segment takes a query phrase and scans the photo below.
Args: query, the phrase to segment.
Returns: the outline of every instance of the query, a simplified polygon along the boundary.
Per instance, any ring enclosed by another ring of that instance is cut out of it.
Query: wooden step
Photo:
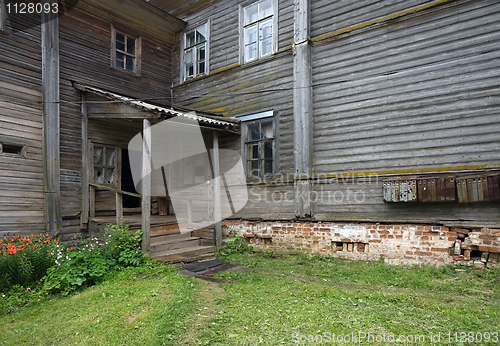
[[[175,231],[179,232],[180,227],[181,228],[185,228],[185,224],[182,224],[175,223],[166,225],[151,226],[151,233],[154,233],[166,231]]]
[[[181,239],[177,239],[171,240],[159,245],[152,245],[150,248],[150,252],[154,254],[170,250],[189,248],[197,246],[199,246],[199,239],[201,238],[195,237],[189,237],[191,238]]]
[[[172,263],[185,262],[190,262],[201,258],[205,258],[213,255],[216,250],[216,246],[197,246],[195,247],[187,248],[167,251],[160,253],[154,254],[153,253],[151,257],[161,261]]]
[[[189,241],[194,239],[198,240],[201,238],[197,237],[192,237],[188,234],[180,234],[178,235],[174,235],[162,237],[159,237],[151,240],[150,245],[151,246],[157,246],[166,244],[170,244],[178,242],[184,242]]]
[[[171,230],[159,231],[155,231],[150,233],[151,238],[159,237],[164,236],[172,235],[181,234],[179,230],[180,229],[173,229]]]

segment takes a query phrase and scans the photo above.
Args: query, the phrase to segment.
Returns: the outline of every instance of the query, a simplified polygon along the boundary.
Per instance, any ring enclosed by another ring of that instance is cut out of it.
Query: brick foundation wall
[[[386,263],[396,265],[422,264],[441,265],[455,263],[485,267],[498,266],[500,250],[500,230],[484,228],[480,229],[451,228],[440,226],[402,225],[358,224],[345,224],[310,222],[306,223],[286,222],[258,222],[229,220],[223,222],[223,233],[227,235],[234,230],[240,236],[246,238],[249,243],[255,246],[286,252],[308,252],[331,255],[352,260],[377,261],[382,256]]]

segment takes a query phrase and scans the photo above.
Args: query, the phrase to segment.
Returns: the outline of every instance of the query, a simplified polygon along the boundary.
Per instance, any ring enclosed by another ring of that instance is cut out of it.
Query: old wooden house
[[[223,232],[237,231],[251,243],[294,251],[313,251],[353,259],[378,260],[381,256],[391,263],[449,263],[453,261],[479,265],[496,265],[500,251],[500,123],[499,106],[500,4],[492,0],[331,1],[315,0],[155,0],[109,1],[81,0],[63,15],[35,26],[18,17],[6,15],[4,0],[0,20],[0,128],[0,229],[1,233],[57,229],[64,238],[87,233],[91,227],[123,215],[154,234],[169,233],[169,222],[178,223],[169,207],[166,196],[140,198],[130,181],[127,144],[137,134],[163,119],[195,115],[211,153],[209,162],[192,164],[188,176],[203,182],[229,169],[228,160],[217,148],[239,151],[245,168],[248,203],[222,223]],[[220,214],[220,200],[228,191],[214,183],[206,192],[214,198],[212,216]],[[151,216],[151,203],[163,210]],[[168,248],[169,240],[150,242]],[[209,230],[196,233],[210,239]],[[236,200],[244,197],[234,193],[227,197]]]

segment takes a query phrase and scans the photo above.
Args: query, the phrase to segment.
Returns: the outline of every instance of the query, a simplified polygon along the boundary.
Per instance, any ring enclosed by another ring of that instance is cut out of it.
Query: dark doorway
[[[128,149],[122,149],[122,165],[121,169],[122,175],[122,190],[127,192],[136,193],[132,175],[130,167],[130,162],[128,153]],[[134,208],[141,207],[141,199],[131,196],[123,195],[123,208]]]

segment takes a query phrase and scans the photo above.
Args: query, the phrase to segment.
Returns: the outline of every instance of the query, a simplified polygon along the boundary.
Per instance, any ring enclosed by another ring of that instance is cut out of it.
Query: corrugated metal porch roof
[[[222,120],[219,116],[206,114],[200,115],[195,112],[185,112],[167,108],[131,98],[90,86],[73,82],[73,86],[77,89],[84,92],[88,92],[105,97],[111,100],[130,105],[148,112],[159,114],[163,114],[167,116],[176,116],[196,120],[200,123],[214,125],[217,127],[228,128],[233,132],[239,130],[240,121],[236,119],[226,119]]]

